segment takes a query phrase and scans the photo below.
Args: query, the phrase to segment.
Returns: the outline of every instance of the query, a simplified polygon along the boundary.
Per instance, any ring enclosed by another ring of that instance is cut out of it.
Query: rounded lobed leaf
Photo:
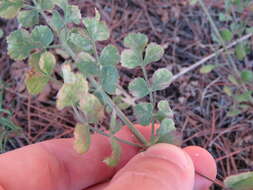
[[[52,26],[53,26],[56,31],[60,32],[61,30],[64,26],[64,21],[62,17],[58,11],[54,10],[53,11],[52,16],[50,22]]]
[[[48,52],[43,52],[45,53],[41,54],[39,62],[39,66],[40,68],[45,74],[50,75],[51,75],[53,71],[56,64],[56,60],[55,57],[52,53]]]
[[[64,82],[65,83],[70,84],[74,84],[76,81],[76,77],[75,73],[72,72],[71,65],[69,64],[64,64],[62,67],[62,71]]]
[[[62,109],[65,107],[74,105],[80,101],[80,99],[88,93],[88,83],[86,79],[79,73],[76,74],[72,72],[70,66],[66,65],[64,66],[63,67],[63,73],[64,83],[57,95],[57,99],[56,104],[57,108],[61,110]]]
[[[6,19],[11,19],[17,16],[17,15],[19,11],[23,6],[24,4],[23,0],[1,0],[0,3],[0,17],[2,17]]]
[[[99,70],[99,68],[94,57],[93,57],[89,54],[85,52],[82,52],[78,55],[77,66],[80,71],[81,72],[85,75],[94,75],[98,74]]]
[[[64,8],[65,10],[64,9],[65,17],[65,21],[66,23],[70,23],[72,22],[76,24],[80,24],[81,19],[82,17],[81,18],[81,13],[79,7],[74,5],[68,5]]]
[[[77,123],[74,130],[74,148],[77,153],[82,154],[86,153],[89,149],[90,148],[91,140],[90,129],[88,124],[85,124]]]
[[[160,111],[167,117],[173,117],[174,114],[173,113],[172,109],[170,107],[169,102],[165,100],[161,100],[160,102],[159,100],[158,107],[159,111]]]
[[[121,60],[122,66],[127,67],[125,68],[133,69],[137,67],[137,66],[141,66],[142,62],[141,58],[136,51],[134,51],[130,49],[126,49],[125,51],[124,49],[121,55]]]
[[[107,93],[111,94],[115,94],[115,93],[117,86],[119,78],[119,76],[117,68],[113,66],[103,66],[101,72],[101,77],[100,75],[101,81],[101,83],[103,88]]]
[[[24,29],[20,29],[13,32],[7,37],[8,49],[8,53],[11,58],[15,60],[22,60],[28,57],[32,49],[31,40],[30,34],[25,30]]]
[[[54,8],[54,4],[53,1],[55,0],[37,0],[37,3],[40,9],[44,10],[53,9]]]
[[[48,83],[49,82],[49,78],[40,73],[37,72],[32,69],[31,71],[26,74],[25,82],[27,89],[30,94],[35,95],[41,93],[45,87]]]
[[[78,33],[73,32],[69,35],[68,39],[68,43],[72,43],[74,45],[82,51],[89,52],[91,51],[93,47],[92,48],[92,43],[89,38]]]
[[[148,86],[146,82],[143,78],[135,78],[135,79],[131,81],[128,87],[130,92],[131,92],[132,95],[138,98],[141,98],[149,94],[149,90]]]
[[[235,50],[235,54],[238,60],[242,61],[246,56],[247,54],[245,45],[242,43],[238,43],[240,44],[236,45]]]
[[[122,152],[120,144],[113,138],[111,138],[110,143],[111,143],[112,151],[111,156],[103,160],[104,163],[110,167],[116,167],[118,164],[120,160],[121,156],[121,152]]]
[[[146,46],[148,42],[148,38],[145,34],[137,33],[131,33],[127,35],[124,39],[124,46],[128,48],[132,49],[139,52],[142,52]]]
[[[243,82],[253,82],[253,72],[249,70],[243,70],[241,73],[241,78]]]
[[[237,175],[233,175],[228,177],[224,180],[225,187],[227,188],[231,188],[233,190],[252,190],[253,188],[253,172],[246,172]]]
[[[20,11],[18,15],[18,22],[24,27],[31,27],[39,23],[39,14],[37,10],[23,10],[25,11]]]
[[[173,76],[171,72],[167,69],[165,68],[161,68],[163,69],[158,69],[154,74],[152,77],[152,90],[155,91],[161,90],[165,89],[170,82]]]
[[[155,43],[150,43],[147,47],[145,52],[145,56],[144,63],[146,65],[150,63],[159,61],[162,57],[164,54],[164,48],[161,46]]]
[[[159,137],[158,142],[159,143],[167,143],[176,145],[180,146],[182,142],[180,134],[176,132],[176,130],[174,122],[172,119],[165,118],[161,123],[159,128],[157,129],[156,134]]]
[[[115,46],[111,45],[106,46],[103,50],[102,50],[100,58],[100,63],[105,66],[114,65],[116,65],[120,60],[120,56],[118,50]]]
[[[228,29],[224,29],[220,31],[221,36],[224,41],[231,41],[233,38],[233,33]]]
[[[37,72],[41,73],[41,70],[39,64],[40,58],[42,53],[40,52],[36,52],[32,54],[29,56],[29,58],[28,63],[30,67],[36,71]]]
[[[92,94],[88,94],[84,97],[86,98],[81,98],[80,103],[80,108],[85,115],[88,123],[96,123],[103,119],[104,117],[104,108],[100,101],[97,97]]]
[[[47,26],[39,25],[41,26],[36,26],[32,31],[31,35],[33,42],[34,48],[47,48],[53,41],[53,37],[54,39],[53,33],[49,27]]]
[[[98,12],[96,12],[96,16],[91,18],[85,18],[83,19],[83,23],[85,26],[91,38],[95,41],[102,41],[107,40],[110,36],[110,32],[108,26],[103,22],[97,19],[101,17],[99,15],[98,17]]]
[[[150,124],[152,117],[153,109],[153,105],[150,103],[149,103],[143,102],[145,103],[140,103],[135,106],[134,109],[134,113],[137,118],[138,122],[139,123],[144,126],[146,126]]]

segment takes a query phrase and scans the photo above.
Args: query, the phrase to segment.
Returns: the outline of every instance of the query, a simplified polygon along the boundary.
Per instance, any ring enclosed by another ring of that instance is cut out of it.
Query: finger
[[[217,171],[217,169],[216,164],[214,159],[208,151],[200,147],[196,146],[191,146],[184,148],[184,149],[191,158],[192,160],[196,171],[204,176],[208,177],[209,179],[214,180],[216,179]],[[208,190],[212,183],[213,182],[203,177],[196,174],[195,179],[195,181],[194,190]]]
[[[82,155],[77,154],[73,149],[72,145],[73,143],[73,139],[64,139],[52,140],[32,145],[4,154],[0,155],[0,185],[6,190],[14,190],[19,189],[32,190],[36,189],[37,190],[71,190],[82,189],[101,182],[113,176],[115,172],[125,164],[131,158],[138,152],[138,148],[126,144],[122,144],[122,154],[120,163],[118,167],[113,169],[105,165],[102,161],[103,159],[111,154],[111,148],[107,137],[96,134],[92,136],[92,142],[90,150],[86,154]],[[125,127],[116,135],[119,137],[130,141],[134,139],[132,133]],[[147,138],[150,133],[150,128],[142,128],[141,130]]]
[[[108,186],[109,182],[104,182],[104,183],[96,185],[92,187],[85,189],[86,190],[103,190]]]
[[[157,144],[148,149],[146,152],[140,153],[130,160],[127,165],[120,170],[113,178],[110,184],[105,190],[127,190],[131,189],[160,190],[176,190],[174,189],[192,190],[194,183],[194,167],[191,158],[181,149],[173,145],[165,144]]]

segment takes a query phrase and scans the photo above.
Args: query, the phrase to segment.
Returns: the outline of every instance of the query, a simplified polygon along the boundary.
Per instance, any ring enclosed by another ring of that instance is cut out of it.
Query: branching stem
[[[142,134],[134,125],[125,115],[114,103],[110,97],[105,93],[100,84],[98,84],[94,77],[90,76],[87,78],[89,79],[91,83],[102,96],[103,97],[104,97],[106,102],[110,107],[112,109],[116,111],[116,113],[121,120],[127,125],[130,130],[140,142],[141,143],[146,147],[148,147],[148,142],[144,136]],[[77,62],[77,56],[64,40],[62,39],[58,36],[60,40],[60,44],[62,45],[62,48],[66,50],[75,62],[76,60]],[[40,12],[42,16],[46,21],[50,28],[54,30],[54,27],[51,25],[47,16],[42,9]],[[95,44],[93,41],[95,55],[97,60],[98,63],[99,61],[99,59]],[[37,6],[37,4],[36,0],[33,0],[34,5]],[[58,34],[56,31],[55,33],[58,35]]]

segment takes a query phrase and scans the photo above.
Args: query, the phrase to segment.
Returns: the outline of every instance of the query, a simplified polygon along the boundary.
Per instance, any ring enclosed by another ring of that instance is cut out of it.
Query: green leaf
[[[150,63],[159,61],[162,57],[164,54],[164,48],[161,46],[155,43],[150,43],[147,47],[146,49],[144,63],[146,65]]]
[[[52,26],[53,26],[56,31],[60,32],[61,30],[64,26],[64,21],[62,17],[58,11],[54,10],[52,14],[52,17],[50,21]]]
[[[88,83],[86,79],[80,74],[78,73],[76,74],[72,72],[71,71],[70,65],[66,65],[68,64],[64,65],[63,66],[63,73],[64,83],[57,95],[57,99],[56,104],[57,108],[61,110],[62,109],[65,107],[74,105],[78,102],[79,102],[82,97],[83,100],[83,98],[88,92]]]
[[[224,29],[220,31],[221,36],[224,41],[231,41],[233,38],[233,34],[230,30],[226,29]]]
[[[23,10],[25,11],[20,11],[18,15],[18,22],[24,27],[31,27],[39,23],[39,14],[37,10]]]
[[[72,73],[71,65],[67,63],[65,63],[62,67],[62,74],[64,82],[65,83],[70,84],[74,84],[76,80],[76,75],[73,71]]]
[[[253,72],[249,70],[243,70],[241,73],[241,78],[243,82],[253,82]]]
[[[24,4],[23,0],[1,0],[0,3],[0,17],[2,17],[6,19],[11,19],[17,16],[17,15],[19,11],[23,6]]]
[[[153,109],[153,105],[150,103],[141,103],[137,104],[134,108],[134,113],[137,118],[139,124],[144,125],[142,126],[146,126],[150,124],[152,117]]]
[[[253,188],[253,172],[246,172],[239,174],[230,176],[225,179],[224,182],[226,188],[230,188],[234,190],[252,190]]]
[[[240,103],[243,102],[251,102],[252,98],[252,91],[247,91],[241,94],[237,95],[234,96],[234,98],[235,100]]]
[[[110,143],[111,143],[112,151],[111,156],[106,158],[106,159],[103,160],[103,162],[107,165],[111,167],[116,167],[118,164],[120,160],[121,156],[121,147],[119,143],[114,139],[116,138],[111,138]]]
[[[31,38],[29,34],[26,30],[20,29],[13,32],[7,37],[8,49],[8,53],[12,59],[17,60],[22,60],[28,57],[32,48],[31,44],[30,42]]]
[[[37,0],[37,3],[42,10],[54,9],[52,8],[54,8],[54,4],[53,1],[55,0]]]
[[[157,129],[157,135],[161,136],[160,137],[164,136],[173,131],[176,130],[174,121],[171,119],[165,118],[167,119],[164,119],[161,123],[160,127]]]
[[[83,19],[83,23],[85,26],[91,38],[96,41],[102,41],[107,40],[110,36],[110,32],[108,26],[103,22],[97,19],[101,17],[97,15],[100,13],[96,12],[96,16],[92,18],[85,18]]]
[[[49,78],[42,74],[37,72],[34,72],[32,69],[30,73],[29,71],[26,75],[25,83],[28,91],[30,94],[34,95],[38,94],[43,91],[43,90],[47,84],[49,80]]]
[[[114,65],[116,65],[120,60],[120,56],[118,50],[115,46],[111,45],[106,46],[103,50],[102,50],[100,58],[100,63],[105,66]]]
[[[70,23],[72,22],[76,24],[80,24],[80,21],[82,17],[81,18],[81,13],[79,7],[74,5],[68,5],[65,10],[65,21],[66,23]]]
[[[233,117],[238,115],[242,113],[242,111],[238,109],[234,108],[232,108],[232,110],[231,108],[227,114],[228,117]]]
[[[69,42],[73,44],[83,51],[87,52],[91,51],[93,47],[92,48],[92,43],[87,37],[80,35],[82,34],[74,33],[75,32],[71,33],[68,39],[68,43]]]
[[[83,124],[77,123],[74,130],[74,149],[77,153],[82,154],[86,153],[89,150],[91,142],[91,138],[90,129],[88,124]]]
[[[165,68],[161,68],[163,69],[158,69],[154,74],[152,77],[152,90],[155,91],[161,90],[165,89],[170,82],[173,76],[171,72],[167,69]]]
[[[102,66],[101,77],[101,83],[103,88],[107,93],[111,94],[115,94],[115,93],[117,86],[119,78],[119,76],[117,68],[113,66],[104,66],[103,68]]]
[[[80,103],[80,108],[85,115],[88,123],[96,123],[103,119],[104,117],[104,109],[103,105],[102,105],[97,97],[92,94],[88,94],[84,97],[86,98],[81,98]]]
[[[156,134],[159,138],[158,143],[165,143],[179,145],[181,144],[181,136],[176,133],[176,130],[174,122],[172,119],[169,119],[165,118],[161,123],[159,128],[157,129]]]
[[[238,60],[242,61],[246,56],[247,54],[245,45],[243,43],[239,43],[241,44],[236,45],[235,50],[235,54]]]
[[[200,73],[205,74],[207,74],[214,70],[217,66],[212,64],[208,64],[210,65],[205,65],[201,67],[200,72]]]
[[[53,71],[56,64],[56,60],[54,55],[53,54],[49,52],[47,52],[43,53],[40,57],[39,64],[40,68],[45,74],[50,75],[51,75]]]
[[[232,75],[229,75],[228,78],[229,81],[233,84],[237,86],[239,85],[239,81]]]
[[[41,69],[39,65],[40,58],[41,56],[41,52],[37,52],[33,53],[33,54],[29,56],[29,58],[28,62],[30,67],[36,71],[36,72],[41,73]]]
[[[34,46],[37,48],[46,48],[53,42],[53,38],[54,38],[53,34],[50,28],[47,26],[39,25],[41,26],[37,26],[33,29],[31,34]]]
[[[137,33],[131,33],[127,35],[124,39],[124,46],[133,50],[140,52],[142,52],[146,46],[148,42],[148,38],[145,34]]]
[[[126,67],[127,68],[132,69],[138,66],[141,66],[142,62],[141,58],[137,53],[136,51],[128,49],[125,50],[124,49],[121,55],[121,60],[122,66]]]
[[[253,27],[250,27],[246,29],[246,33],[248,34],[253,33]]]
[[[58,6],[64,10],[65,10],[68,5],[68,0],[53,0],[53,3]]]
[[[0,39],[4,36],[4,32],[1,28],[0,31]]]
[[[95,58],[94,58],[89,54],[85,52],[81,52],[78,56],[77,66],[80,71],[85,75],[94,75],[98,74],[99,70],[99,68],[96,62]]]
[[[149,94],[149,90],[146,82],[143,78],[135,78],[135,79],[131,81],[128,87],[130,92],[131,92],[132,95],[138,98],[141,98]]]
[[[172,109],[170,107],[169,102],[165,100],[161,100],[160,102],[159,100],[158,106],[158,110],[163,113],[166,117],[173,117],[174,114],[173,113]]]
[[[228,96],[232,96],[233,94],[232,89],[227,86],[224,86],[223,90]]]

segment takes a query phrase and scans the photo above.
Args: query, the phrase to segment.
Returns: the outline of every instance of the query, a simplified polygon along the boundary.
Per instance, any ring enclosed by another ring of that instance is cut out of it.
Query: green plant
[[[8,53],[11,58],[18,61],[28,59],[30,70],[26,75],[25,83],[30,94],[36,95],[43,91],[48,82],[55,82],[61,84],[61,88],[57,94],[56,107],[60,110],[70,106],[78,119],[74,133],[75,138],[74,145],[75,150],[79,153],[84,153],[88,151],[90,146],[91,140],[90,136],[91,131],[102,134],[110,139],[112,150],[112,155],[104,160],[107,165],[112,167],[116,166],[119,160],[121,152],[120,145],[118,141],[139,147],[144,150],[153,144],[161,142],[168,143],[180,143],[174,134],[175,130],[175,125],[173,119],[173,114],[168,101],[164,100],[157,102],[154,97],[155,92],[165,89],[174,80],[186,72],[184,71],[173,77],[171,72],[167,68],[158,69],[149,80],[145,67],[149,64],[159,61],[162,57],[164,53],[163,47],[155,43],[149,43],[146,35],[139,33],[131,33],[125,37],[123,43],[126,49],[120,54],[115,46],[110,44],[106,46],[100,51],[97,48],[97,43],[108,40],[110,36],[110,31],[106,24],[101,20],[99,12],[96,9],[94,17],[90,17],[82,18],[79,8],[76,6],[68,4],[68,0],[34,0],[30,1],[16,0],[2,0],[0,3],[0,16],[7,19],[11,19],[17,17],[21,28],[13,32],[7,37],[8,49]],[[146,139],[127,117],[122,110],[129,107],[130,102],[126,101],[124,96],[131,97],[124,92],[118,83],[120,77],[117,68],[119,61],[125,68],[132,69],[139,67],[142,71],[144,76],[133,79],[129,84],[128,89],[135,101],[131,102],[136,119],[141,124],[146,126],[151,124],[152,130],[151,139]],[[124,123],[131,131],[140,142],[136,143],[117,138],[115,135],[119,129],[120,121]],[[100,129],[96,126],[104,119],[106,112],[110,113],[109,131],[107,132]],[[54,73],[56,64],[61,64],[63,82],[54,78]],[[59,63],[55,55],[53,50],[61,50],[67,56],[64,63]],[[40,25],[40,18],[43,18],[45,25]],[[145,96],[149,96],[149,101],[145,101]],[[156,123],[159,123],[159,128],[156,130]]]
[[[18,22],[22,27],[17,30],[12,32],[7,38],[9,56],[15,60],[24,60],[28,59],[30,70],[26,75],[25,83],[28,91],[31,95],[36,95],[43,91],[48,82],[53,82],[62,83],[62,86],[57,94],[56,107],[61,110],[67,107],[72,107],[78,119],[75,129],[75,143],[74,148],[80,153],[84,153],[89,149],[90,143],[90,132],[92,131],[110,137],[112,146],[112,157],[104,159],[106,163],[111,166],[115,166],[120,156],[120,147],[118,141],[124,142],[144,149],[158,142],[167,142],[172,143],[173,138],[169,138],[170,132],[175,130],[172,112],[167,101],[162,101],[158,103],[158,111],[155,111],[156,103],[153,96],[153,93],[166,87],[165,84],[171,80],[172,76],[171,72],[165,68],[157,70],[150,81],[145,68],[150,63],[159,61],[162,57],[164,53],[163,47],[155,43],[149,43],[146,35],[139,33],[131,33],[125,37],[123,44],[126,48],[120,55],[117,48],[110,44],[104,47],[101,51],[97,50],[97,43],[107,40],[110,36],[110,31],[106,24],[101,20],[99,12],[96,10],[94,17],[90,17],[82,18],[79,8],[76,6],[68,4],[67,0],[48,1],[46,0],[34,0],[30,2],[19,0],[3,0],[0,5],[0,16],[4,18],[9,19],[17,17]],[[116,94],[116,90],[123,91],[118,87],[119,75],[117,68],[119,61],[125,67],[131,69],[139,67],[143,70],[143,77],[136,78],[131,81],[128,88],[130,92],[135,100],[149,96],[150,102],[142,101],[134,105],[133,109],[138,122],[143,125],[147,125],[152,124],[152,137],[150,141],[146,139],[121,110],[130,106],[124,100],[124,96]],[[115,134],[119,129],[119,119],[129,128],[139,141],[138,144],[117,138]],[[96,127],[103,119],[107,111],[112,115],[108,133]],[[69,56],[64,63],[59,63],[53,51],[55,49],[63,51]],[[54,69],[57,64],[61,64],[63,82],[58,80],[54,76]],[[160,128],[155,133],[155,123],[161,122]],[[39,23],[40,18],[43,18],[46,24],[41,26]]]
[[[240,62],[246,59],[246,56],[250,53],[251,49],[250,41],[242,41],[236,45],[233,51],[233,55],[226,50],[226,56],[228,64],[231,68],[231,72],[228,76],[228,79],[232,85],[224,86],[224,92],[233,99],[233,103],[227,116],[235,116],[248,110],[251,106],[253,102],[252,94],[253,94],[252,86],[251,85],[253,81],[253,73],[250,68],[246,68],[242,70],[238,69],[235,62]],[[247,19],[242,19],[246,8],[250,6],[251,2],[250,0],[224,0],[224,12],[219,12],[218,16],[219,24],[224,28],[219,29],[213,18],[210,15],[203,1],[201,0],[192,1],[193,5],[198,2],[203,9],[210,23],[213,30],[212,35],[213,41],[222,46],[226,49],[226,44],[233,41],[236,38],[241,37],[246,34],[253,34],[253,28],[249,24]],[[210,72],[221,65],[210,64],[201,67],[200,72],[206,74]]]
[[[21,128],[13,123],[11,120],[12,113],[8,110],[7,110],[2,107],[4,94],[4,89],[2,81],[1,80],[0,89],[0,112],[1,116],[0,117],[0,153],[5,152],[5,148],[7,143],[10,138],[17,135],[21,133]]]

